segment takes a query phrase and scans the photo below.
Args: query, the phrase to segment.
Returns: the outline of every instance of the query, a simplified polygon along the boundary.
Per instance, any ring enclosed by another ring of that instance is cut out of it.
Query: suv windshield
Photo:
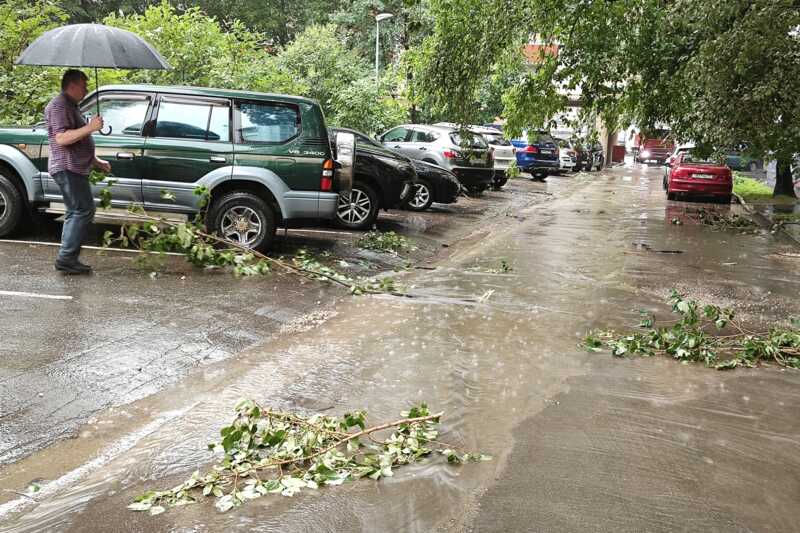
[[[488,146],[485,139],[482,136],[473,134],[469,132],[464,133],[460,132],[451,132],[450,137],[451,141],[458,146],[472,148],[487,148]]]

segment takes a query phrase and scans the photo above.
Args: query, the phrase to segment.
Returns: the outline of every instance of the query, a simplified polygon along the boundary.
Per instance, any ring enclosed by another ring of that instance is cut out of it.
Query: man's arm
[[[93,133],[102,129],[103,127],[103,120],[101,116],[99,115],[92,117],[88,124],[80,128],[71,130],[66,130],[56,133],[55,136],[56,143],[62,146],[65,146],[73,144],[87,137]]]

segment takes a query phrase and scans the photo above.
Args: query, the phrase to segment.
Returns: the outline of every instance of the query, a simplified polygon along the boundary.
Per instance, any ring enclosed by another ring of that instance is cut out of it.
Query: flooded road
[[[725,373],[660,358],[621,360],[584,351],[579,344],[587,330],[597,327],[626,328],[637,324],[640,308],[665,316],[664,296],[672,286],[698,298],[736,306],[744,320],[756,324],[800,315],[800,261],[791,255],[793,244],[779,235],[716,232],[695,222],[698,205],[664,201],[660,170],[636,167],[552,180],[545,191],[555,195],[546,203],[517,203],[518,209],[453,249],[435,270],[410,272],[398,278],[417,298],[359,297],[340,299],[324,323],[280,336],[221,363],[206,366],[166,391],[97,415],[75,439],[58,443],[5,469],[0,480],[19,492],[33,479],[43,480],[34,501],[22,497],[0,504],[0,531],[432,531],[796,531],[800,522],[800,372],[770,368]],[[362,481],[287,498],[268,496],[222,515],[207,501],[151,517],[124,509],[134,496],[149,489],[171,487],[211,461],[206,446],[230,420],[234,403],[243,396],[280,409],[338,413],[364,408],[373,422],[391,420],[412,403],[426,401],[434,411],[444,410],[442,439],[494,456],[491,462],[452,467],[437,459],[397,470],[395,477],[378,482]],[[63,463],[80,465],[65,471]]]

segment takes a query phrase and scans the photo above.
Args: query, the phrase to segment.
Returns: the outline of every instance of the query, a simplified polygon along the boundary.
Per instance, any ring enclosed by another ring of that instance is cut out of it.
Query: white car
[[[505,138],[502,132],[494,128],[481,126],[470,126],[470,130],[483,136],[493,151],[494,164],[495,168],[495,180],[494,185],[497,190],[504,185],[508,181],[507,171],[516,161],[516,150],[511,141]]]
[[[559,171],[574,171],[577,164],[577,152],[572,142],[564,139],[556,139],[560,149],[559,154]]]

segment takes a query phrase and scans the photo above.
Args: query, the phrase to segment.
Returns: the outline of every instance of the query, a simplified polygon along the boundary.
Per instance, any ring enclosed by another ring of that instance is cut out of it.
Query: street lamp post
[[[381,13],[376,15],[375,19],[376,21],[376,34],[375,57],[375,71],[376,83],[380,82],[379,81],[379,68],[380,46],[380,38],[379,34],[380,22],[391,18],[395,15],[388,13]]]

